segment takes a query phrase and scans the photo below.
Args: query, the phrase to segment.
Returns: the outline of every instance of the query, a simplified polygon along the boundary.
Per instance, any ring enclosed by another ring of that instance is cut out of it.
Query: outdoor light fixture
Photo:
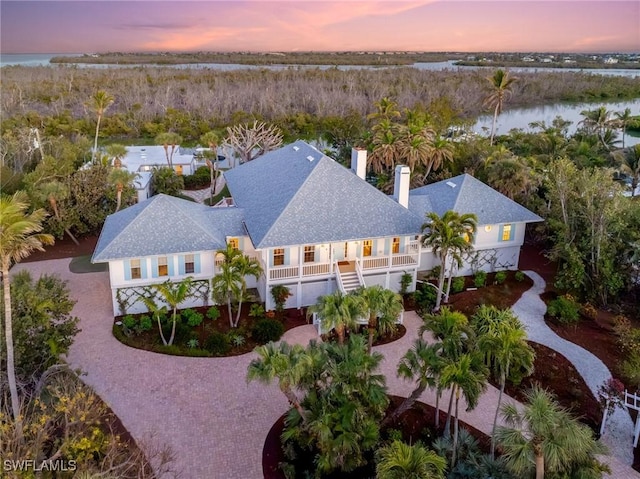
[[[486,225],[484,229],[485,229],[486,232],[490,232],[492,228],[492,226],[490,225]]]

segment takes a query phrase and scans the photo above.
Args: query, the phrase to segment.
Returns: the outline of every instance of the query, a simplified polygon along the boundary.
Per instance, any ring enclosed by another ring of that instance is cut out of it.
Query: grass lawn
[[[72,273],[79,274],[86,273],[103,272],[108,270],[108,266],[106,263],[92,264],[91,261],[91,255],[84,255],[80,256],[74,257],[71,261],[69,265],[69,269]]]

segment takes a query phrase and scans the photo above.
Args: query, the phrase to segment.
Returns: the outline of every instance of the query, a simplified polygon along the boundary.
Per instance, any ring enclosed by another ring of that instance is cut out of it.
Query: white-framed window
[[[239,250],[239,239],[235,237],[233,238],[229,238],[228,240],[228,244],[231,248],[235,250]]]
[[[373,241],[370,239],[363,241],[363,245],[362,252],[363,257],[368,257],[372,256],[372,249]]]
[[[400,237],[393,237],[392,242],[392,253],[394,254],[398,254],[400,251]]]
[[[285,250],[282,248],[275,248],[273,252],[273,265],[276,266],[281,266],[285,264]]]
[[[165,256],[160,256],[162,257],[158,257],[158,276],[167,276],[169,275],[168,270],[168,266],[167,257]]]
[[[141,266],[141,260],[139,259],[133,259],[131,260],[130,261],[130,273],[131,279],[141,279],[142,275]]]
[[[195,258],[193,254],[188,254],[186,255],[185,256],[185,274],[191,274],[195,272]]]
[[[501,237],[501,241],[508,241],[512,240],[513,232],[513,226],[510,224],[504,224],[502,228]]]
[[[306,245],[308,246],[304,246],[304,263],[311,263],[315,262],[315,246],[311,245]]]

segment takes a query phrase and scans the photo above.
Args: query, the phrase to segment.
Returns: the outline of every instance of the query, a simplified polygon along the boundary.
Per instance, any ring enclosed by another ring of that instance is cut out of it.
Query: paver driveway
[[[169,356],[133,349],[118,342],[111,334],[112,317],[108,273],[73,274],[68,270],[69,258],[18,265],[15,270],[28,269],[35,278],[42,273],[56,273],[69,282],[72,295],[77,301],[73,314],[81,318],[81,331],[70,351],[68,359],[72,366],[80,368],[88,374],[84,378],[110,406],[137,441],[152,431],[160,441],[170,444],[176,455],[175,467],[185,479],[262,479],[262,449],[266,435],[277,418],[287,410],[287,403],[275,385],[269,386],[245,381],[247,366],[255,356],[251,354],[229,358],[190,358]],[[411,345],[416,336],[420,320],[413,312],[405,315],[406,335],[398,341],[375,348],[385,356],[381,371],[387,376],[390,394],[407,395],[411,389],[411,384],[396,378],[395,371],[399,359]],[[498,391],[490,386],[474,411],[467,413],[461,404],[461,419],[486,432],[490,432]],[[312,326],[305,326],[286,332],[284,339],[290,342],[306,343],[316,335]],[[614,457],[611,462],[614,477],[619,479],[640,477],[627,466],[619,464]],[[435,395],[427,390],[420,400],[435,405]]]

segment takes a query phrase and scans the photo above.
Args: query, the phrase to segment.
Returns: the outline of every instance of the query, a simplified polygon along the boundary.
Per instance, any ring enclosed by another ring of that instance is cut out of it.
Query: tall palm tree
[[[263,270],[258,260],[250,257],[244,254],[239,254],[234,257],[233,266],[240,278],[240,294],[238,298],[238,308],[236,318],[233,327],[237,327],[240,319],[243,299],[246,295],[247,286],[246,283],[246,276],[253,276],[256,280],[263,274]]]
[[[160,337],[164,345],[169,344],[164,335],[161,322],[161,318],[166,312],[166,306],[158,306],[155,300],[155,295],[150,296],[143,294],[138,297],[143,303],[147,309],[156,320],[157,322]]]
[[[150,288],[159,295],[161,300],[167,304],[172,309],[172,330],[167,345],[172,345],[174,340],[177,320],[177,310],[178,306],[193,295],[192,287],[193,285],[193,279],[188,277],[177,283],[172,282],[168,280],[163,283],[151,285]]]
[[[498,426],[496,433],[496,440],[502,451],[508,467],[514,475],[523,476],[535,473],[535,479],[544,479],[546,472],[555,473],[563,477],[568,473],[573,477],[598,477],[593,475],[580,475],[575,473],[597,470],[602,471],[602,465],[595,459],[595,455],[604,453],[604,446],[595,440],[590,429],[576,420],[556,403],[548,392],[538,387],[535,387],[527,393],[527,400],[522,411],[512,404],[505,404],[501,409],[506,426]]]
[[[235,249],[229,244],[225,250],[218,250],[216,255],[222,254],[224,258],[220,266],[220,272],[212,279],[212,289],[214,297],[218,303],[225,301],[227,304],[230,327],[234,328],[234,322],[231,305],[233,298],[239,298],[242,294],[242,287],[244,278],[235,266],[235,260],[243,253]]]
[[[346,295],[338,290],[331,294],[319,297],[317,303],[308,308],[309,313],[316,313],[320,317],[323,327],[328,330],[335,328],[339,344],[344,344],[346,330],[356,326],[358,318],[363,317],[367,312],[364,300],[360,296],[349,294]]]
[[[490,85],[491,89],[491,93],[485,98],[484,103],[485,106],[493,108],[494,112],[490,140],[491,146],[493,143],[496,127],[497,117],[502,111],[504,104],[511,97],[513,84],[518,81],[518,78],[511,76],[508,72],[498,68],[493,75],[486,78]]]
[[[632,117],[630,108],[626,108],[623,112],[614,112],[616,126],[621,130],[622,134],[622,148],[625,149],[625,138],[626,130],[632,120]]]
[[[450,209],[440,217],[434,212],[427,213],[427,222],[422,226],[424,246],[432,249],[433,253],[439,256],[441,266],[438,287],[438,293],[434,310],[439,310],[442,301],[445,276],[448,261],[450,260],[449,274],[453,275],[453,264],[455,260],[459,267],[462,263],[462,253],[471,250],[477,224],[477,218],[475,214],[460,214]]]
[[[54,239],[52,235],[40,233],[43,228],[42,223],[47,214],[42,208],[31,213],[27,213],[29,206],[27,195],[20,191],[9,197],[4,195],[0,196],[0,255],[3,289],[4,311],[5,322],[4,329],[7,354],[7,377],[9,385],[12,411],[16,425],[16,430],[21,431],[21,424],[19,420],[20,406],[15,373],[15,367],[12,320],[12,312],[9,269],[12,265],[27,257],[35,250],[44,251],[44,245],[54,244]]]
[[[459,400],[463,395],[467,404],[467,410],[473,410],[477,405],[478,399],[487,386],[487,382],[488,370],[484,364],[481,355],[475,352],[465,352],[456,359],[449,361],[442,371],[441,378],[444,387],[451,386],[455,397],[454,422],[454,429],[452,453],[451,468],[453,468],[456,462],[456,458],[457,444],[459,432]]]
[[[533,169],[529,166],[524,158],[515,156],[501,161],[492,162],[487,169],[487,182],[495,189],[509,198],[513,199],[521,195],[526,196],[537,184],[537,179]]]
[[[106,149],[107,155],[111,160],[111,165],[115,168],[122,168],[122,159],[127,155],[127,150],[125,146],[120,144],[114,144],[107,145]]]
[[[401,140],[403,132],[403,126],[386,119],[385,119],[373,128],[373,137],[371,143],[372,150],[369,159],[371,169],[378,174],[393,170],[400,157],[400,152],[403,145]]]
[[[431,171],[436,171],[444,166],[453,162],[455,149],[452,143],[448,139],[438,136],[432,140],[431,157],[429,167],[426,171],[424,177],[426,182],[426,180]]]
[[[139,175],[135,173],[131,173],[125,169],[113,168],[110,172],[108,178],[109,183],[110,183],[116,187],[116,213],[120,209],[122,201],[122,193],[125,187],[130,185],[134,180]]]
[[[398,365],[397,373],[399,377],[416,381],[416,387],[412,392],[392,413],[387,416],[383,422],[384,425],[389,423],[411,408],[426,389],[428,387],[435,387],[437,391],[436,418],[435,417],[436,429],[439,425],[439,410],[438,403],[441,391],[440,388],[440,375],[445,364],[445,360],[442,356],[442,343],[438,342],[429,344],[422,338],[418,338],[414,343],[413,347],[407,351],[400,361]]]
[[[631,182],[632,196],[634,196],[640,182],[640,144],[637,144],[622,152],[617,156],[619,159],[619,170],[630,175],[631,177]]]
[[[518,377],[527,376],[533,372],[535,355],[533,350],[526,340],[527,334],[523,325],[510,309],[500,310],[493,306],[481,305],[474,315],[472,321],[478,335],[478,349],[485,357],[486,364],[491,367],[494,375],[500,385],[500,390],[492,430],[491,455],[495,458],[495,437],[498,415],[500,410],[507,379],[511,379],[512,373],[517,372]]]
[[[399,294],[378,285],[367,287],[362,287],[354,293],[364,300],[364,306],[369,319],[368,324],[368,352],[370,353],[372,348],[374,335],[377,330],[382,334],[393,333],[396,329],[396,322],[398,317],[403,310],[402,298]]]
[[[300,345],[290,345],[285,342],[271,343],[258,347],[255,351],[260,358],[252,360],[248,368],[247,381],[257,380],[268,385],[274,378],[278,379],[279,388],[288,400],[291,406],[295,408],[304,422],[307,414],[301,404],[302,400],[297,395],[296,390],[311,365],[311,357],[305,354],[305,349]]]
[[[172,132],[164,132],[157,135],[154,142],[158,145],[162,145],[165,151],[165,155],[167,163],[169,168],[173,168],[173,157],[176,149],[181,143],[183,139],[179,134]]]
[[[610,150],[610,145],[607,140],[607,135],[606,133],[612,126],[611,112],[607,110],[605,106],[602,106],[594,110],[584,110],[579,114],[585,118],[580,123],[585,126],[590,133],[595,134],[598,139],[607,150]]]
[[[447,465],[445,459],[433,451],[426,448],[419,443],[413,445],[409,445],[395,439],[393,442],[379,449],[378,454],[379,458],[376,467],[376,479],[444,479]]]
[[[63,228],[65,232],[74,243],[79,246],[79,242],[64,223],[60,212],[58,203],[69,196],[69,190],[67,186],[55,180],[53,180],[48,182],[40,184],[36,192],[36,196],[41,200],[48,204],[56,219]]]
[[[220,141],[218,134],[213,131],[209,131],[201,136],[200,141],[203,145],[207,145],[210,150],[206,156],[205,154],[205,162],[210,171],[210,203],[213,207],[211,203],[215,194],[215,187],[217,179],[215,174],[216,170],[217,153],[217,149]]]
[[[95,162],[99,132],[101,120],[105,112],[114,102],[114,97],[105,91],[103,90],[98,90],[90,99],[89,105],[97,115],[97,121],[94,142],[94,147],[92,153],[92,163]]]

